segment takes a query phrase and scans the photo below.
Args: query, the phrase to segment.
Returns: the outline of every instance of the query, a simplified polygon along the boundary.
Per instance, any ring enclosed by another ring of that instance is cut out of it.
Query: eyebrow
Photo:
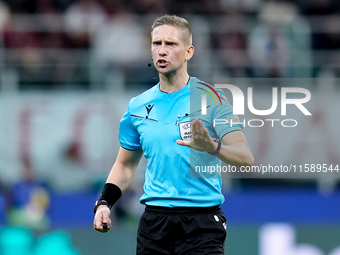
[[[164,42],[167,44],[171,43],[176,44],[180,44],[176,41],[168,39],[164,39]],[[163,42],[163,39],[156,39],[152,40],[152,43],[161,42]]]

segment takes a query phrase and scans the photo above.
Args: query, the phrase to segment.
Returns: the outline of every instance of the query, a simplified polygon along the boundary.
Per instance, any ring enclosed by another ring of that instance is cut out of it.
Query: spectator
[[[161,1],[157,0],[134,0],[133,3],[133,13],[140,14],[163,14],[167,12],[167,4],[168,2],[164,0]]]
[[[123,2],[124,1],[118,0],[102,0],[101,2],[106,12],[109,16],[113,16],[119,14],[121,10],[123,7],[127,8],[129,2],[127,0]]]
[[[8,21],[10,16],[10,10],[6,3],[5,3],[0,0],[0,31],[1,33],[4,26]]]
[[[101,27],[106,19],[106,14],[104,8],[100,5],[94,0],[80,0],[68,8],[65,13],[64,19],[65,23],[65,27],[67,34],[70,39],[71,46],[77,48],[86,48],[90,47],[90,38],[93,33],[100,27]]]
[[[85,169],[82,165],[80,150],[78,143],[73,143],[66,149],[61,158],[58,162],[54,164],[53,170],[49,172],[48,180],[49,184],[54,191],[61,192],[78,192],[85,191],[92,188],[92,183],[97,181],[93,179],[93,175]]]
[[[244,14],[255,14],[259,11],[262,4],[263,0],[219,0],[220,4],[222,8],[226,13],[233,14],[239,13]]]
[[[246,77],[247,73],[247,68],[249,64],[248,58],[245,53],[247,48],[247,28],[243,16],[237,15],[231,15],[231,16],[222,18],[219,22],[220,26],[219,32],[217,35],[218,39],[218,50],[221,52],[218,55],[222,70],[226,72],[230,76],[239,76]]]
[[[152,78],[152,74],[150,74],[153,70],[146,66],[150,60],[150,56],[147,51],[150,47],[149,39],[145,35],[144,29],[142,25],[143,20],[130,14],[128,9],[124,9],[120,9],[120,13],[110,19],[110,21],[97,28],[97,32],[93,39],[94,39],[94,54],[96,73],[101,73],[97,77],[99,79],[103,79],[109,82],[115,81],[114,85],[116,90],[125,83],[130,83],[137,82],[132,79],[138,76],[138,83],[148,78]],[[111,78],[105,78],[105,75],[110,75]],[[122,75],[124,82],[119,82],[121,79]],[[98,82],[103,82],[102,80],[98,80]],[[101,74],[104,70],[105,74]],[[130,78],[130,81],[125,80]],[[141,62],[145,64],[140,65]]]
[[[321,50],[340,49],[340,41],[339,22],[339,18],[335,16],[330,16],[338,14],[340,9],[340,5],[338,1],[328,0],[313,0],[308,4],[302,6],[302,12],[309,17],[311,21],[311,25],[314,31],[311,36],[312,44],[312,48],[315,50]],[[326,60],[318,60],[321,62],[328,61]],[[328,57],[333,58],[333,55]]]
[[[254,77],[270,77],[274,78],[283,77],[310,77],[310,61],[309,51],[310,47],[309,34],[309,27],[305,20],[298,15],[296,6],[287,2],[268,2],[262,7],[260,14],[260,23],[254,27],[250,33],[249,42],[249,53],[252,63]]]
[[[23,156],[22,163],[23,161],[23,172],[22,179],[18,182],[13,185],[12,190],[12,207],[9,211],[8,216],[8,220],[10,224],[26,226],[35,229],[46,229],[49,225],[49,220],[47,214],[50,198],[49,191],[46,184],[36,178],[31,162],[28,156]]]

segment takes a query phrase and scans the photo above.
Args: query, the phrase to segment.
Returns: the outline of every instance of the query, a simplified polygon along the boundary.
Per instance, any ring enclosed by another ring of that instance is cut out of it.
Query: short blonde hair
[[[154,22],[151,28],[151,36],[152,36],[154,29],[160,26],[164,25],[168,25],[173,26],[182,30],[182,40],[185,45],[192,45],[192,33],[189,22],[185,19],[181,17],[179,17],[175,15],[163,15],[165,16],[158,17]]]

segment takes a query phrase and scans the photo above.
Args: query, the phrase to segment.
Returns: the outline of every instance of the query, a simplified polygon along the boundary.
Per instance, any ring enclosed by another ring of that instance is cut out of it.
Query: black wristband
[[[218,155],[220,151],[221,147],[221,140],[218,139],[214,139],[214,141],[218,143],[218,145],[215,151],[211,152],[207,152],[208,154],[213,155]]]
[[[110,210],[112,207],[122,195],[122,191],[121,190],[117,185],[110,183],[106,183],[103,188],[100,198],[99,197],[98,201],[105,201],[107,202],[107,206],[108,206]]]

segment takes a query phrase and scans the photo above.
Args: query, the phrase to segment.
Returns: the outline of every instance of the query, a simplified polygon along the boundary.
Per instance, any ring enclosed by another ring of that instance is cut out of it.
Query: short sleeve
[[[233,109],[232,105],[230,105],[224,94],[222,90],[217,90],[222,102],[222,106],[220,105],[216,107],[215,108],[213,112],[213,118],[215,131],[218,136],[222,139],[223,136],[230,132],[238,130],[243,130],[243,128],[242,124],[237,124],[241,122],[240,121],[238,116],[233,114]]]
[[[131,120],[130,111],[130,103],[128,108],[121,119],[120,123],[119,132],[119,141],[122,147],[128,150],[136,150],[141,148],[140,140],[140,136],[136,129]]]

